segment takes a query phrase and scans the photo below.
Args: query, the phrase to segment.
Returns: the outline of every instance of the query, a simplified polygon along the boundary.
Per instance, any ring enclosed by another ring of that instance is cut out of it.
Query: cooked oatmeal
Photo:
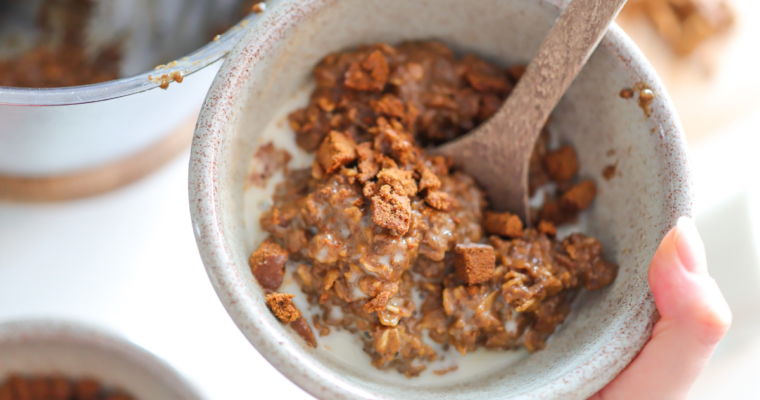
[[[596,290],[612,282],[618,267],[604,260],[598,240],[578,233],[556,240],[557,225],[570,222],[592,203],[597,188],[593,182],[577,180],[578,161],[573,147],[549,149],[547,132],[541,136],[531,160],[531,191],[554,181],[556,190],[535,213],[540,219],[537,228],[526,227],[514,214],[489,212],[486,198],[474,178],[452,169],[449,159],[425,155],[424,147],[459,137],[490,117],[507,97],[524,69],[516,66],[507,71],[474,56],[456,57],[443,43],[415,42],[393,47],[382,43],[328,56],[314,68],[315,87],[307,107],[294,111],[289,118],[299,147],[316,155],[311,168],[288,170],[284,182],[277,186],[270,209],[261,216],[261,225],[271,236],[250,256],[252,272],[266,290],[268,305],[283,323],[289,323],[311,344],[317,343],[311,328],[293,303],[291,295],[304,296],[323,311],[311,321],[320,336],[329,335],[332,330],[346,330],[361,337],[374,366],[416,376],[450,346],[464,354],[480,347],[506,350],[524,346],[531,352],[544,348],[547,337],[568,317],[570,302],[580,289]],[[277,293],[287,270],[303,293]]]
[[[121,54],[120,43],[114,43],[99,50],[94,54],[89,54],[86,50],[86,23],[95,10],[92,0],[45,0],[41,6],[37,18],[42,39],[39,45],[28,51],[0,61],[0,86],[39,88],[67,87],[100,83],[118,78]]]
[[[99,381],[92,379],[72,379],[58,375],[44,375],[24,376],[13,374],[4,379],[0,379],[0,400],[129,400],[133,400],[131,396],[122,391],[104,387]]]

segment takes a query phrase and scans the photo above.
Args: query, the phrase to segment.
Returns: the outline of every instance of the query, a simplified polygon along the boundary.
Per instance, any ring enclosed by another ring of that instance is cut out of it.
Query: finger
[[[656,324],[650,341],[628,368],[599,393],[594,398],[607,400],[641,398],[670,400],[686,398],[689,389],[705,366],[717,344],[727,331],[731,321],[731,313],[725,300],[715,282],[708,274],[704,246],[691,218],[681,217],[676,227],[665,236],[650,264],[649,281],[661,318]]]

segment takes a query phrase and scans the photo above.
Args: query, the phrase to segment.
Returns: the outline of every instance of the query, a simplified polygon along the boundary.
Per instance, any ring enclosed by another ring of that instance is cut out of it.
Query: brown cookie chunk
[[[403,235],[408,231],[411,219],[411,205],[408,197],[392,193],[392,188],[388,185],[383,185],[379,190],[376,195],[372,196],[372,218],[374,223],[394,231],[399,235]]]
[[[356,145],[352,138],[344,134],[337,131],[330,131],[320,146],[317,154],[317,158],[320,165],[327,174],[333,173],[353,161],[357,158],[356,149]]]
[[[488,281],[494,273],[496,260],[493,247],[488,245],[478,244],[470,243],[472,244],[457,244],[454,251],[455,252],[454,261],[458,277],[469,285],[479,284]]]
[[[280,321],[284,323],[290,323],[301,317],[302,314],[292,301],[295,295],[283,293],[274,293],[266,295],[266,302],[267,306]]]
[[[595,183],[591,180],[587,180],[576,185],[563,194],[560,200],[560,206],[563,210],[574,213],[582,211],[588,208],[596,195],[597,191]]]
[[[498,213],[486,211],[483,226],[487,233],[511,237],[522,237],[523,233],[523,224],[519,217],[513,214],[507,212],[503,213]]]
[[[558,182],[565,182],[570,180],[577,174],[579,166],[576,153],[572,146],[566,145],[559,148],[559,149],[547,152],[544,161],[546,168],[546,170],[551,178]]]
[[[285,272],[285,263],[288,258],[288,252],[286,251],[270,237],[262,243],[256,251],[254,251],[249,259],[249,265],[254,276],[262,287],[273,291],[278,289],[282,283]]]

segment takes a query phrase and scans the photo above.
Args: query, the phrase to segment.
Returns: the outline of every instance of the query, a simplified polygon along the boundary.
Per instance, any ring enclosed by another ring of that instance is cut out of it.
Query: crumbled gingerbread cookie
[[[406,196],[393,193],[390,185],[384,185],[371,197],[372,205],[372,222],[396,232],[400,235],[404,235],[408,231],[411,220],[411,206],[409,198]]]
[[[366,142],[357,146],[356,150],[358,157],[358,163],[359,173],[358,178],[360,182],[365,183],[376,176],[380,170],[380,166],[378,162],[378,155],[373,151],[371,142]]]
[[[474,285],[488,281],[494,273],[496,260],[493,247],[489,245],[470,243],[472,244],[457,244],[454,250],[454,264],[456,268],[457,276],[463,281],[470,285]]]
[[[382,91],[387,81],[389,74],[389,69],[387,61],[384,55],[378,49],[367,56],[365,60],[360,63],[357,61],[351,63],[345,77],[345,85],[350,88],[361,91],[373,91],[377,92]]]
[[[577,156],[573,147],[566,145],[556,150],[550,151],[547,152],[544,160],[548,174],[554,180],[558,182],[566,182],[573,178],[578,173],[578,165]]]
[[[424,201],[433,208],[438,210],[445,211],[449,210],[452,204],[452,200],[448,194],[442,191],[435,190],[433,191],[428,191]]]
[[[336,171],[340,168],[350,163],[356,159],[356,145],[351,137],[336,131],[331,131],[327,136],[320,146],[317,154],[317,158],[322,169],[328,174]]]
[[[557,229],[555,225],[549,221],[541,220],[539,223],[537,228],[539,232],[543,233],[550,236],[555,236],[557,232]]]
[[[576,213],[584,210],[589,207],[596,195],[597,190],[594,182],[590,180],[587,180],[571,187],[568,191],[563,194],[560,200],[560,204],[562,208],[570,212]]]
[[[262,287],[269,290],[276,290],[281,286],[285,272],[285,264],[288,258],[288,252],[284,250],[281,246],[270,237],[262,243],[256,251],[254,251],[249,259],[249,265],[254,276]]]
[[[418,190],[417,185],[412,176],[414,171],[408,170],[402,170],[396,167],[394,168],[383,168],[377,175],[377,184],[381,186],[388,185],[393,189],[393,193],[402,196],[415,196]]]
[[[287,324],[292,322],[301,317],[301,312],[292,301],[295,295],[283,293],[274,293],[266,295],[266,302],[267,306],[280,321]]]
[[[498,213],[486,211],[483,226],[487,233],[517,238],[523,236],[523,224],[519,217],[513,214],[507,212],[503,213]]]

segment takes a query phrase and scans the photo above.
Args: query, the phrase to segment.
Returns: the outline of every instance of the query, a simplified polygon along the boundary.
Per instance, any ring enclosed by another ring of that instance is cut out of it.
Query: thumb
[[[707,363],[717,344],[727,331],[731,321],[731,312],[716,283],[708,274],[703,243],[692,220],[687,217],[681,217],[676,226],[663,239],[650,265],[649,282],[661,318],[655,325],[651,340],[625,371],[599,393],[598,397],[606,400],[638,398],[655,399],[685,399],[690,388]]]

